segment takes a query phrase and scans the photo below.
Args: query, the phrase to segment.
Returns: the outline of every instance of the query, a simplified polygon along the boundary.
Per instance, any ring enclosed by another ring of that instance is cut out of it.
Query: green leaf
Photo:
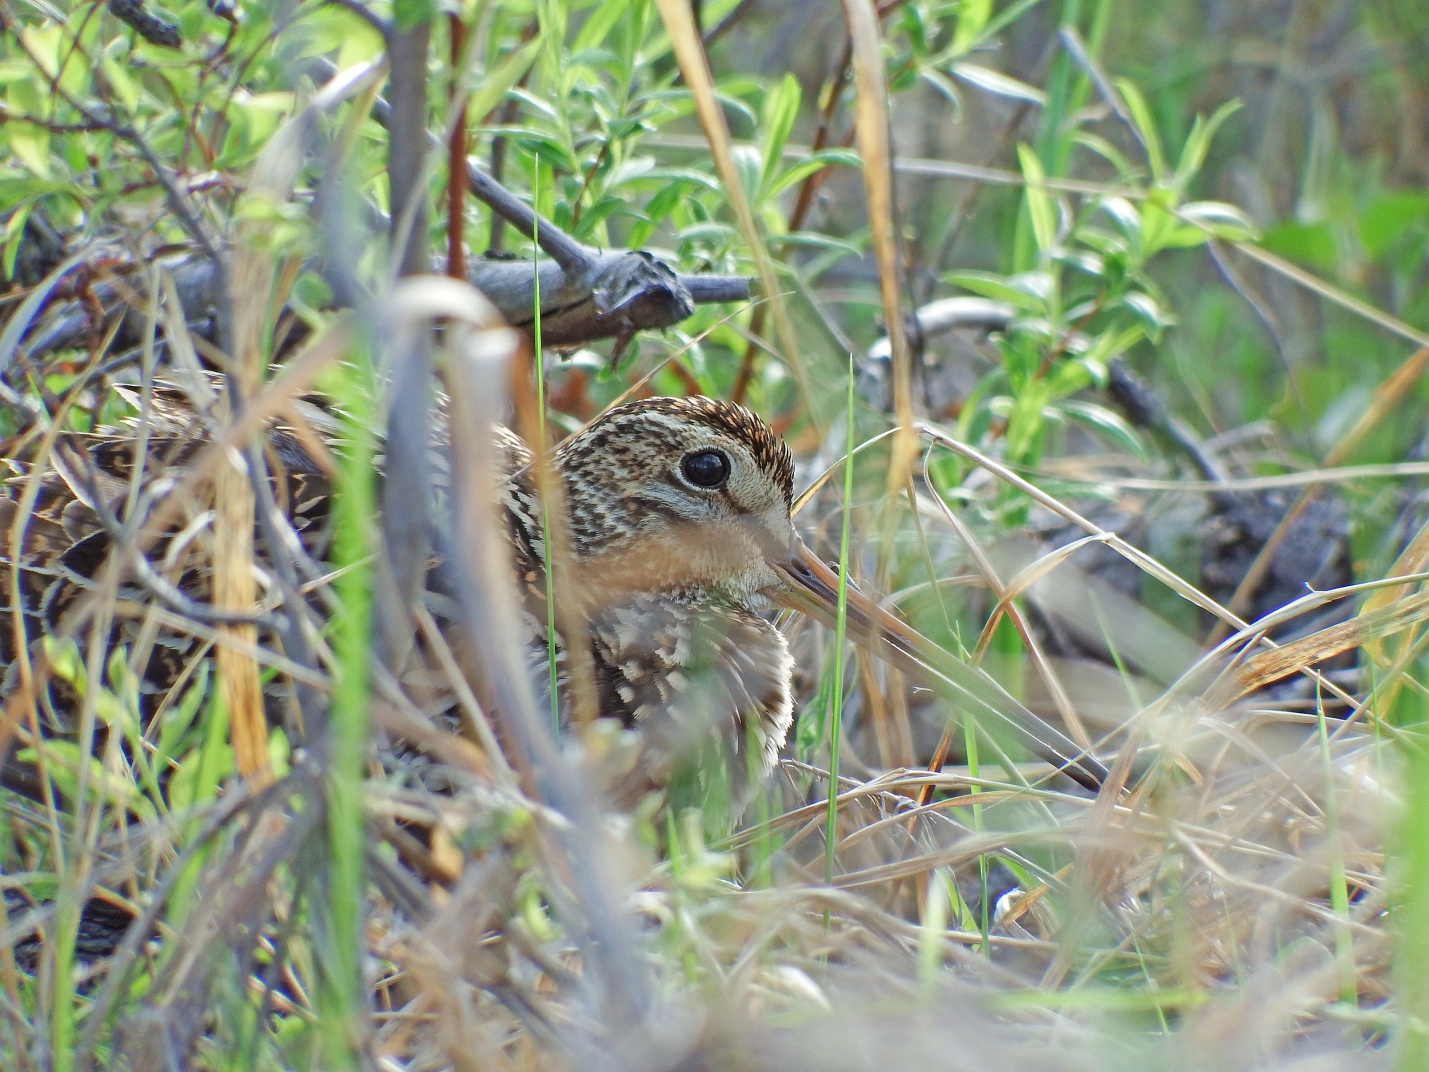
[[[918,72],[919,76],[941,94],[953,108],[953,112],[950,118],[951,123],[960,121],[962,112],[962,103],[961,96],[955,83],[940,71],[931,67],[921,67]]]
[[[640,178],[645,179],[668,179],[672,184],[682,188],[691,185],[696,186],[715,194],[722,194],[722,188],[716,178],[709,174],[692,169],[664,168],[650,171]]]
[[[85,669],[76,641],[69,637],[60,642],[46,635],[42,640],[43,649],[53,674],[82,693],[85,689]]]
[[[188,687],[177,704],[168,704],[160,718],[158,740],[155,751],[156,764],[166,765],[177,757],[179,746],[192,725],[207,694],[210,675],[210,661],[200,661],[192,684]]]
[[[108,771],[98,758],[82,752],[75,742],[51,738],[44,741],[45,771],[63,795],[73,800],[78,797],[80,769],[88,767],[88,784],[90,792],[98,792],[106,804],[116,808],[131,811],[144,823],[157,821],[157,813],[152,803],[143,796],[136,782],[121,773]],[[22,762],[33,765],[39,758],[39,750],[32,747],[19,750],[17,756]]]
[[[1154,340],[1163,328],[1174,324],[1174,317],[1164,311],[1158,302],[1146,292],[1135,291],[1121,298],[1119,304],[1129,310],[1141,323],[1146,336]]]
[[[766,92],[763,104],[763,121],[764,133],[761,174],[758,187],[751,190],[761,200],[772,195],[771,187],[782,163],[782,154],[797,117],[801,99],[800,85],[792,74],[786,74],[782,80]]]
[[[1139,239],[1141,260],[1148,259],[1165,246],[1168,237],[1178,223],[1173,211],[1176,205],[1176,195],[1168,187],[1158,184],[1149,190],[1141,212],[1141,229]]]
[[[1243,105],[1238,99],[1224,103],[1207,121],[1198,115],[1181,153],[1173,183],[1178,191],[1184,192],[1192,178],[1197,174],[1204,163],[1211,141],[1221,125]]]
[[[793,165],[771,182],[765,192],[766,199],[775,196],[814,173],[834,164],[857,167],[861,162],[857,154],[844,150],[826,150],[811,156]]]
[[[981,442],[990,428],[995,390],[1007,381],[1005,371],[999,368],[992,368],[982,376],[965,399],[955,427],[956,438],[969,443]]]
[[[1018,276],[1004,277],[978,271],[963,271],[947,274],[945,278],[950,284],[979,295],[1008,303],[1020,309],[1036,313],[1045,312],[1051,293],[1051,280],[1045,273],[1025,273]]]
[[[625,16],[629,5],[629,0],[602,0],[593,10],[576,36],[571,46],[572,53],[579,53],[595,47],[603,43],[610,32]]]
[[[1379,258],[1405,230],[1417,223],[1429,220],[1429,192],[1396,191],[1382,194],[1373,199],[1360,216],[1359,225],[1359,238],[1367,254],[1372,258]]]
[[[527,72],[539,54],[541,41],[538,37],[510,54],[497,66],[471,95],[468,102],[468,114],[473,117],[473,122],[482,122],[501,102],[509,91]]]
[[[1159,243],[1160,249],[1176,249],[1195,248],[1205,243],[1210,236],[1204,231],[1192,226],[1174,226],[1167,230],[1162,236]]]
[[[993,7],[992,0],[962,0],[958,7],[958,17],[953,39],[950,47],[953,54],[959,56],[967,54],[978,41],[991,16]]]
[[[1108,140],[1090,132],[1082,130],[1076,130],[1071,137],[1073,144],[1080,145],[1110,163],[1120,177],[1126,178],[1134,174],[1136,170],[1122,152]]]
[[[1130,201],[1121,197],[1106,197],[1098,203],[1097,208],[1108,216],[1128,239],[1138,240],[1141,230],[1141,211]]]
[[[927,20],[921,4],[903,4],[899,13],[899,26],[908,37],[910,50],[916,55],[926,54],[928,46]]]
[[[753,127],[757,127],[759,122],[758,118],[752,108],[732,92],[730,86],[727,84],[716,87],[715,94],[716,100],[724,107],[741,116]]]
[[[1025,198],[1038,250],[1045,252],[1055,243],[1057,214],[1055,207],[1046,190],[1045,183],[1046,176],[1041,163],[1034,150],[1025,144],[1018,144],[1018,156],[1026,182]]]
[[[761,150],[749,145],[736,145],[731,152],[731,158],[743,189],[750,196],[756,195],[760,188],[759,184],[764,168],[764,163]]]
[[[632,211],[625,198],[612,195],[604,195],[582,210],[579,220],[579,226],[575,232],[575,236],[588,241],[592,236],[592,232],[603,222],[614,214]]]
[[[1057,408],[1068,417],[1097,431],[1111,443],[1144,462],[1149,461],[1149,453],[1143,440],[1137,433],[1120,415],[1098,404],[1070,399],[1059,402]]]
[[[704,242],[719,241],[726,242],[733,238],[736,232],[734,228],[728,225],[715,222],[705,222],[683,229],[676,235],[681,242]]]
[[[1145,332],[1142,326],[1138,323],[1127,326],[1119,331],[1109,330],[1098,336],[1077,354],[1076,360],[1084,364],[1098,383],[1104,382],[1107,375],[1107,367],[1111,359],[1123,353],[1145,337]]]
[[[103,73],[113,90],[115,95],[127,110],[133,111],[139,104],[141,97],[141,88],[138,81],[126,66],[113,57],[106,55],[101,58],[100,64]]]
[[[861,248],[850,242],[832,237],[819,232],[799,231],[769,236],[768,243],[771,248],[781,248],[791,246],[796,246],[827,251],[837,251],[841,256],[860,257],[864,253]],[[801,272],[805,272],[808,268],[801,262]]]
[[[1262,235],[1260,244],[1267,249],[1323,273],[1330,274],[1334,272],[1339,261],[1339,249],[1330,223],[1303,224],[1293,221],[1287,221],[1267,229]]]
[[[38,124],[19,120],[10,120],[4,124],[3,129],[8,138],[12,153],[28,170],[41,179],[47,179],[51,177],[50,134],[46,128]],[[35,86],[25,83],[15,83],[8,88],[7,99],[11,111],[20,115],[42,116],[41,103],[36,97]]]
[[[1222,202],[1201,201],[1184,204],[1178,211],[1178,215],[1184,220],[1208,231],[1216,237],[1231,241],[1241,241],[1254,240],[1257,228],[1247,215],[1238,207]]]
[[[1025,101],[1041,106],[1046,104],[1046,93],[1016,79],[995,70],[971,63],[957,63],[952,66],[951,73],[960,79],[981,89],[999,96]]]
[[[1116,87],[1122,95],[1133,122],[1144,144],[1153,180],[1164,181],[1166,169],[1161,143],[1147,102],[1135,84],[1126,79],[1115,79]]]
[[[169,779],[167,786],[168,801],[171,810],[180,811],[216,796],[218,785],[234,768],[234,759],[231,746],[211,731],[205,739],[204,746],[187,754]],[[221,721],[226,727],[226,720],[211,719],[210,723]]]
[[[1087,274],[1099,278],[1105,274],[1105,265],[1104,258],[1086,249],[1063,249],[1055,256],[1055,260]]]
[[[1019,398],[1029,390],[1035,382],[1042,367],[1045,351],[1039,340],[1014,329],[1004,333],[998,340],[998,346],[1009,385]]]
[[[26,223],[33,209],[33,201],[26,201],[17,207],[6,223],[3,253],[3,275],[6,280],[12,279],[19,246],[23,238]]]
[[[607,189],[613,189],[626,184],[632,184],[656,173],[655,158],[650,156],[632,156],[615,164],[606,175],[605,184]]]
[[[1012,402],[1012,406],[1007,414],[1006,442],[1007,458],[1015,464],[1028,465],[1037,463],[1046,430],[1046,419],[1051,398],[1046,383],[1030,380]]]
[[[1048,393],[1054,399],[1060,399],[1092,386],[1096,382],[1095,367],[1077,359],[1067,359],[1058,362],[1047,379]]]
[[[438,5],[436,0],[393,0],[393,25],[397,31],[408,31],[423,23],[431,21],[437,13]]]

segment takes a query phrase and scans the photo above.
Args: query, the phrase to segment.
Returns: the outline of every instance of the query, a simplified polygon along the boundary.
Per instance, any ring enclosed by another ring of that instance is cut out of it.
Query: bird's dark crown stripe
[[[738,404],[702,396],[682,398],[654,398],[628,403],[607,412],[576,439],[591,445],[601,442],[621,425],[645,423],[649,433],[668,440],[672,453],[688,440],[688,424],[693,421],[701,423],[713,431],[737,440],[752,452],[757,463],[774,477],[788,501],[792,501],[793,461],[787,445],[758,417]]]

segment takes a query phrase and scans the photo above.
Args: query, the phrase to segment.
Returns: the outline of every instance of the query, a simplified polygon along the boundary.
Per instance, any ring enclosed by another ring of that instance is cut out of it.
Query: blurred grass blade
[[[341,609],[332,626],[336,676],[326,736],[327,767],[328,911],[331,929],[318,1005],[323,1014],[324,1057],[331,1067],[354,1067],[356,1041],[364,1035],[360,1021],[364,1004],[363,931],[365,824],[362,790],[368,739],[369,666],[372,650],[373,523],[377,511],[373,461],[377,446],[372,431],[376,417],[373,407],[370,354],[350,355],[367,382],[352,382],[358,377],[344,377],[337,381],[345,388],[340,400],[348,442],[339,470],[334,507],[334,565],[339,573],[333,585]]]
[[[825,882],[832,886],[836,853],[837,825],[837,805],[842,718],[844,699],[844,666],[848,612],[850,526],[853,486],[855,372],[853,356],[850,352],[847,376],[847,402],[843,492],[840,527],[839,563],[835,617],[835,643],[832,678],[827,689],[829,696],[829,745],[830,749],[825,854]]]
[[[731,138],[715,92],[713,79],[699,31],[695,24],[688,0],[656,0],[684,79],[693,97],[698,117],[705,134],[713,161],[739,229],[754,261],[763,298],[767,301],[783,357],[791,366],[806,404],[811,400],[798,342],[776,276],[774,266],[748,200],[751,191],[745,190],[733,157]],[[817,411],[810,405],[809,418],[817,424]]]
[[[883,313],[891,349],[894,411],[899,425],[888,475],[890,492],[906,483],[918,448],[912,409],[912,359],[902,308],[887,94],[878,14],[872,0],[842,0],[853,49],[856,96],[856,127],[858,150],[862,159],[867,208],[873,251],[878,270]]]

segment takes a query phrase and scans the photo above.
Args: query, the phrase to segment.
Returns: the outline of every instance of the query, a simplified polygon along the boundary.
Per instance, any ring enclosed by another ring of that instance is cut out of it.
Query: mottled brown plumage
[[[656,398],[616,407],[559,447],[553,461],[566,511],[569,559],[558,560],[553,588],[583,626],[594,669],[599,714],[642,729],[641,765],[649,785],[661,784],[687,755],[705,756],[712,745],[723,758],[736,794],[747,770],[760,778],[774,764],[792,720],[791,661],[785,638],[763,615],[772,605],[792,606],[829,623],[837,614],[837,580],[799,541],[790,518],[794,466],[788,448],[758,417],[738,405],[706,398]],[[20,463],[0,505],[0,676],[8,689],[15,685],[14,623],[21,622],[29,639],[54,629],[106,560],[138,457],[133,437],[67,437],[56,452],[57,468],[40,480],[38,505],[15,555],[9,539],[28,474]],[[162,694],[207,633],[178,625],[164,594],[193,603],[207,600],[203,502],[190,503],[185,530],[150,550],[148,575],[124,577],[118,639],[138,651],[150,692]],[[1105,772],[1059,732],[1041,722],[987,677],[947,657],[854,590],[849,592],[849,632],[972,711],[986,710],[1018,732],[1030,748],[1093,786]],[[542,513],[525,444],[501,431],[507,472],[502,494],[519,588],[526,593],[525,624],[534,682],[546,681],[547,647]],[[277,496],[295,518],[312,552],[323,551],[330,488],[321,469],[292,435],[277,429],[268,434]],[[167,434],[184,421],[171,415],[144,448],[147,491],[189,463],[200,440]],[[20,615],[10,612],[12,579],[19,583]],[[563,674],[566,639],[556,642]]]
[[[792,721],[791,662],[784,636],[760,614],[782,582],[768,562],[789,555],[797,542],[790,518],[794,465],[788,448],[757,416],[732,403],[699,397],[651,399],[616,408],[562,445],[554,458],[567,510],[571,577],[557,578],[562,596],[579,601],[592,647],[600,713],[642,727],[644,766],[653,781],[661,781],[677,759],[713,742],[736,759],[728,773],[736,790],[745,778],[744,746],[753,742],[756,776],[772,767]],[[533,490],[523,473],[508,481],[506,505],[519,524],[518,557],[522,568],[539,574],[544,552]],[[714,455],[727,462],[727,474],[713,488],[696,485],[682,473],[689,459]],[[544,654],[544,629],[533,619],[538,658]]]
[[[659,783],[676,756],[708,739],[728,740],[738,752],[752,729],[762,770],[772,764],[791,721],[789,656],[783,636],[757,612],[766,602],[758,592],[778,583],[765,561],[769,548],[790,548],[795,535],[789,520],[793,467],[788,448],[748,411],[729,403],[694,398],[646,400],[617,408],[559,447],[553,464],[563,486],[572,576],[559,578],[560,598],[573,601],[583,616],[594,665],[600,714],[646,730],[643,754],[649,782]],[[91,589],[110,552],[141,442],[131,436],[66,436],[55,451],[55,469],[39,480],[37,505],[25,529],[19,571],[21,618],[27,639],[56,634],[79,596]],[[528,595],[526,618],[534,681],[541,682],[546,650],[542,516],[523,442],[501,429],[508,474],[503,494],[516,570]],[[200,606],[209,598],[201,530],[198,539],[175,554],[172,538],[150,550],[146,578],[125,577],[119,591],[124,604],[113,638],[129,647],[144,641],[142,606],[163,604],[161,584]],[[322,472],[289,434],[275,430],[268,437],[278,463],[276,491],[315,551],[321,551],[330,487]],[[204,440],[173,434],[185,423],[182,396],[165,390],[143,457],[143,488],[157,490],[190,463]],[[157,703],[198,647],[205,630],[165,626],[148,632],[142,687]],[[8,536],[0,550],[0,682],[12,691],[17,675]],[[729,477],[713,489],[683,481],[679,465],[691,453],[713,453],[729,461]],[[0,506],[0,530],[9,532],[30,472],[17,461]],[[203,527],[206,504],[199,501],[186,517]]]

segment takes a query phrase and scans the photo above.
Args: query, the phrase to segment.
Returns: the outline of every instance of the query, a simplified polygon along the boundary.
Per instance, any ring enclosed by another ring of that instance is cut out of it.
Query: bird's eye
[[[685,480],[697,487],[708,489],[714,489],[722,486],[729,477],[731,467],[729,458],[722,452],[714,450],[708,450],[689,454],[681,461],[681,472]]]

